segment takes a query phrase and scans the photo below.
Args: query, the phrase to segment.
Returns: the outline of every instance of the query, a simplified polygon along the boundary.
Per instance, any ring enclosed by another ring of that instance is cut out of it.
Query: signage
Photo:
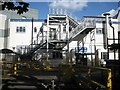
[[[75,47],[75,52],[79,52],[86,53],[87,51],[87,47]]]

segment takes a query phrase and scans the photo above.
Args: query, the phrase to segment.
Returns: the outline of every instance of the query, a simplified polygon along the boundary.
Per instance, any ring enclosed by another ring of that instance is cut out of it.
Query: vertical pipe
[[[59,26],[59,40],[61,40],[61,23]]]
[[[37,45],[38,43],[38,33],[37,35]]]
[[[66,29],[67,35],[66,33],[67,37],[67,58],[66,59],[68,64],[69,62],[69,25],[68,16],[66,14]]]
[[[118,31],[118,43],[120,46],[120,31]],[[119,55],[118,56],[120,61],[120,48],[119,46],[118,53]]]
[[[32,19],[32,28],[31,39],[31,45],[33,45],[33,17]]]
[[[67,32],[67,36],[68,46],[68,54],[69,52],[69,25],[68,16],[66,14],[66,24],[67,22],[66,27],[67,31],[66,29]]]
[[[84,37],[82,40],[82,50],[83,48],[82,52],[82,56],[83,62],[82,60],[83,66],[85,64],[84,61],[85,60],[84,57],[85,56],[84,53]]]
[[[77,41],[77,48],[79,54],[79,45],[80,41]]]
[[[108,33],[109,21],[109,17],[107,17],[111,14],[108,13],[106,13],[104,14],[106,23],[105,25],[104,34],[104,48],[107,49],[107,41]]]
[[[108,47],[107,52],[107,59],[109,59],[109,53],[110,49]],[[107,39],[107,46],[108,44],[108,37]]]
[[[113,30],[113,46],[115,43],[115,35],[114,26],[113,28],[112,23],[110,19],[110,25]],[[114,61],[116,59],[115,48],[114,50]]]
[[[49,40],[48,42],[49,38],[49,15],[48,13],[47,22],[47,33],[46,37],[47,35],[46,40],[47,38],[46,43],[47,43],[46,50],[46,61],[45,62],[47,67],[49,68],[48,63],[48,55],[49,49],[48,51],[49,47]]]
[[[92,30],[90,33],[90,41],[91,53],[91,65],[94,66],[94,64],[92,52]]]
[[[48,42],[49,38],[48,40],[49,36],[49,16],[48,14],[47,23],[47,57],[48,55],[48,46],[49,48],[48,44],[50,44]]]

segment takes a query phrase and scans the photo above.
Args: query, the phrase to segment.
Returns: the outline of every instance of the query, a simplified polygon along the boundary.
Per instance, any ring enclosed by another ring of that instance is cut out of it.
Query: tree
[[[23,13],[28,11],[29,5],[29,3],[23,2],[19,0],[18,1],[16,0],[16,2],[8,1],[2,1],[0,2],[1,4],[2,10],[6,10],[4,9],[10,10],[14,10],[15,11],[16,9],[18,15],[19,14],[23,14]]]

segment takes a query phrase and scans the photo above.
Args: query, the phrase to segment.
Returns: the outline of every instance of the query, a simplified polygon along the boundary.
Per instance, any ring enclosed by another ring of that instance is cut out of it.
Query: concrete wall
[[[31,44],[32,30],[32,20],[27,20],[27,19],[23,21],[21,20],[23,19],[20,19],[16,20],[18,19],[11,21],[10,24],[10,31],[9,44],[9,48],[12,49],[13,49],[14,46],[15,48],[15,49],[20,46],[29,45]],[[33,39],[37,40],[36,39],[36,37],[39,31],[41,26],[42,26],[42,22],[38,21],[34,21],[33,24],[33,29],[34,29],[34,28],[35,26],[37,28],[37,32],[34,32],[34,30],[33,31]],[[18,32],[16,31],[17,27],[25,27],[25,32]]]
[[[120,9],[118,15],[118,16],[117,20],[118,18],[118,22],[120,22]],[[118,26],[119,32],[120,30],[120,23]]]
[[[7,41],[8,43],[7,39],[8,41],[9,31],[9,23],[8,25],[9,21],[6,16],[7,15],[4,15],[0,14],[0,49],[7,48]]]
[[[97,50],[101,52],[99,53],[103,52],[107,52],[107,50],[105,50],[103,45],[103,41],[104,37],[103,39],[103,33],[98,33],[98,31],[96,30],[104,28],[103,27],[103,26],[102,22],[98,22],[100,23],[96,23],[96,28],[92,31],[95,32],[91,34],[90,31],[84,39],[84,47],[86,48],[87,46],[87,51],[84,53],[95,53],[95,47],[96,49]],[[114,27],[115,33],[115,38],[118,38],[118,20],[116,19],[112,19],[112,26]],[[109,25],[108,30],[108,38],[112,38],[111,39],[113,38],[113,30]],[[77,47],[77,43],[75,42],[71,42],[70,44],[70,48],[76,49],[74,48]],[[109,56],[110,59],[113,59],[113,54],[114,56],[113,51],[109,51],[111,52]],[[113,40],[108,40],[110,41],[107,43],[112,44],[113,42]],[[82,47],[82,43],[80,43],[79,47]],[[101,54],[99,54],[99,58],[101,58]],[[117,40],[116,39],[115,43],[119,42]],[[93,39],[92,42],[89,40]],[[118,59],[117,53],[116,56]],[[91,59],[91,56],[88,57]],[[90,37],[93,36],[93,38]],[[95,58],[94,55],[93,58]]]
[[[7,10],[1,11],[0,12],[0,49],[7,48],[9,48],[8,43],[12,43],[9,41],[10,39],[9,35],[12,33],[14,34],[13,31],[9,31],[12,30],[12,29],[10,29],[11,27],[10,25],[9,27],[10,23],[9,19],[27,19],[25,18],[29,19],[34,18],[34,19],[38,19],[38,12],[39,14],[38,10],[34,9],[29,9],[29,11],[20,15],[18,15],[16,11]],[[14,27],[14,23],[12,26],[12,28]],[[19,24],[18,22],[17,24]]]

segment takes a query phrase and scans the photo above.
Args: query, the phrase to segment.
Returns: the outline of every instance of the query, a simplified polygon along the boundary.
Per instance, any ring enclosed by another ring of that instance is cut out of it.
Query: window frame
[[[37,27],[34,27],[34,33],[37,33]]]
[[[25,33],[26,31],[26,27],[22,26],[17,26],[16,29],[16,33]]]
[[[96,28],[96,34],[103,34],[103,28]]]

